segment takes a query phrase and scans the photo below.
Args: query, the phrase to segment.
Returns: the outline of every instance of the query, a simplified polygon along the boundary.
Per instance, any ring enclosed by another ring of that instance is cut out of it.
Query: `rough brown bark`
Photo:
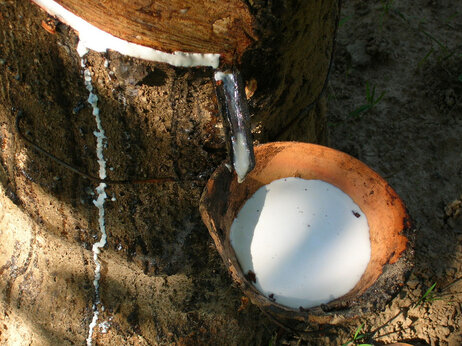
[[[102,125],[106,133],[107,146],[104,150],[110,180],[172,176],[181,181],[173,183],[134,185],[109,185],[107,191],[109,198],[105,205],[108,243],[102,253],[101,300],[106,309],[100,313],[100,321],[110,324],[107,333],[100,327],[95,329],[94,340],[107,344],[149,344],[162,343],[243,344],[267,342],[274,327],[255,307],[246,305],[239,290],[233,287],[197,210],[205,180],[226,156],[221,120],[218,115],[211,68],[186,69],[124,57],[114,52],[100,54],[92,52],[86,57],[101,110]],[[36,6],[23,0],[0,2],[0,90],[1,198],[0,268],[1,314],[8,317],[0,337],[11,341],[14,335],[39,343],[82,343],[87,336],[94,301],[92,245],[99,237],[97,209],[93,205],[95,184],[58,165],[21,141],[14,128],[15,116],[22,110],[21,126],[28,137],[48,151],[89,173],[97,175],[98,167],[95,151],[95,120],[86,101],[87,95],[76,50],[77,35],[65,25],[58,24],[55,35],[43,30],[41,23],[48,16]],[[294,139],[317,142],[325,140],[323,101],[319,96],[327,78],[338,11],[338,1],[293,1],[271,6],[264,2],[250,1],[245,5],[255,22],[254,29],[260,39],[243,52],[240,68],[253,96],[249,99],[253,115],[254,133],[257,140]]]
[[[250,101],[251,109],[254,115],[255,137],[263,142],[278,140],[298,140],[322,143],[327,141],[325,122],[325,103],[322,95],[325,88],[334,47],[335,35],[339,11],[339,1],[320,1],[291,1],[273,2],[270,7],[261,4],[266,2],[254,1],[252,7],[258,22],[255,31],[260,39],[243,54],[241,68],[246,81],[256,80],[258,88]]]

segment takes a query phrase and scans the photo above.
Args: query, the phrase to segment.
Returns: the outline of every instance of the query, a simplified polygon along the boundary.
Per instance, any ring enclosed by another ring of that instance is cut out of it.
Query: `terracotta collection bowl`
[[[403,285],[412,268],[412,230],[410,220],[403,203],[397,194],[386,181],[362,162],[346,154],[327,147],[311,144],[295,142],[275,142],[255,147],[256,166],[242,183],[238,183],[235,174],[224,164],[217,168],[206,185],[200,203],[200,211],[203,219],[227,268],[235,281],[252,302],[265,311],[280,318],[300,320],[319,323],[335,323],[346,318],[353,318],[365,313],[383,308],[398,292]],[[368,265],[360,280],[353,289],[343,296],[323,305],[307,309],[296,309],[287,307],[271,301],[257,290],[246,278],[240,266],[230,242],[230,228],[241,207],[259,188],[284,177],[294,177],[322,180],[335,186],[351,197],[367,217],[370,231],[371,257]]]

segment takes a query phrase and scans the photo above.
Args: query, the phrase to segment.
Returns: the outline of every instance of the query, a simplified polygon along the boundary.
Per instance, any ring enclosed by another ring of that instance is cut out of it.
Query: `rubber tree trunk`
[[[99,318],[92,341],[103,344],[160,344],[176,342],[180,344],[243,344],[268,342],[275,326],[243,297],[241,292],[234,287],[199,216],[198,202],[207,178],[218,164],[227,157],[224,133],[215,95],[212,68],[182,68],[125,57],[115,52],[101,53],[90,52],[86,57],[86,66],[91,71],[94,90],[99,98],[100,117],[106,137],[104,152],[108,167],[108,178],[114,180],[132,180],[174,176],[175,182],[137,184],[108,184],[105,217],[107,244],[100,254],[101,268]],[[82,73],[80,57],[76,53],[77,35],[72,29],[49,18],[39,7],[26,0],[0,2],[0,297],[0,340],[9,343],[55,344],[82,343],[87,337],[95,303],[93,245],[100,237],[97,208],[93,205],[96,184],[58,164],[21,139],[15,129],[15,119],[20,111],[19,125],[26,136],[48,152],[92,175],[98,175],[95,135],[96,127]],[[257,142],[292,139],[322,143],[326,141],[324,100],[322,96],[330,64],[339,9],[338,1],[236,1],[221,12],[218,4],[213,18],[207,21],[206,11],[189,10],[199,18],[196,22],[212,24],[207,30],[189,30],[204,40],[183,39],[160,9],[155,9],[152,1],[141,1],[149,16],[161,16],[164,30],[176,37],[176,46],[152,35],[158,49],[222,53],[221,68],[237,64],[246,82],[254,136]],[[208,30],[220,39],[211,46]],[[68,5],[97,3],[89,1],[67,1]],[[212,0],[200,3],[211,8]]]

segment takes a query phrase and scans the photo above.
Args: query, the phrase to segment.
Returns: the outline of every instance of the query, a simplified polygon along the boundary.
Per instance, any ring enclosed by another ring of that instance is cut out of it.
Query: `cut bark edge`
[[[197,2],[189,1],[159,1],[139,9],[133,2],[116,0],[101,2],[66,0],[31,0],[48,13],[78,31],[81,42],[87,47],[100,52],[109,49],[115,50],[125,55],[148,60],[162,62],[182,67],[207,66],[217,68],[220,64],[229,66],[235,64],[250,45],[257,40],[253,27],[253,19],[247,6],[239,0],[234,0],[219,6],[207,0]]]

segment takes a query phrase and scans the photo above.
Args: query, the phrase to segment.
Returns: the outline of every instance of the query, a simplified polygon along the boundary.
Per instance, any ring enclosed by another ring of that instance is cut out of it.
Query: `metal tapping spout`
[[[255,167],[255,160],[254,151],[250,127],[250,119],[244,86],[239,71],[235,69],[231,72],[225,72],[217,71],[214,76],[215,80],[216,90],[220,111],[223,117],[225,126],[225,132],[228,150],[233,166],[238,178],[238,182],[242,182],[246,176]]]

